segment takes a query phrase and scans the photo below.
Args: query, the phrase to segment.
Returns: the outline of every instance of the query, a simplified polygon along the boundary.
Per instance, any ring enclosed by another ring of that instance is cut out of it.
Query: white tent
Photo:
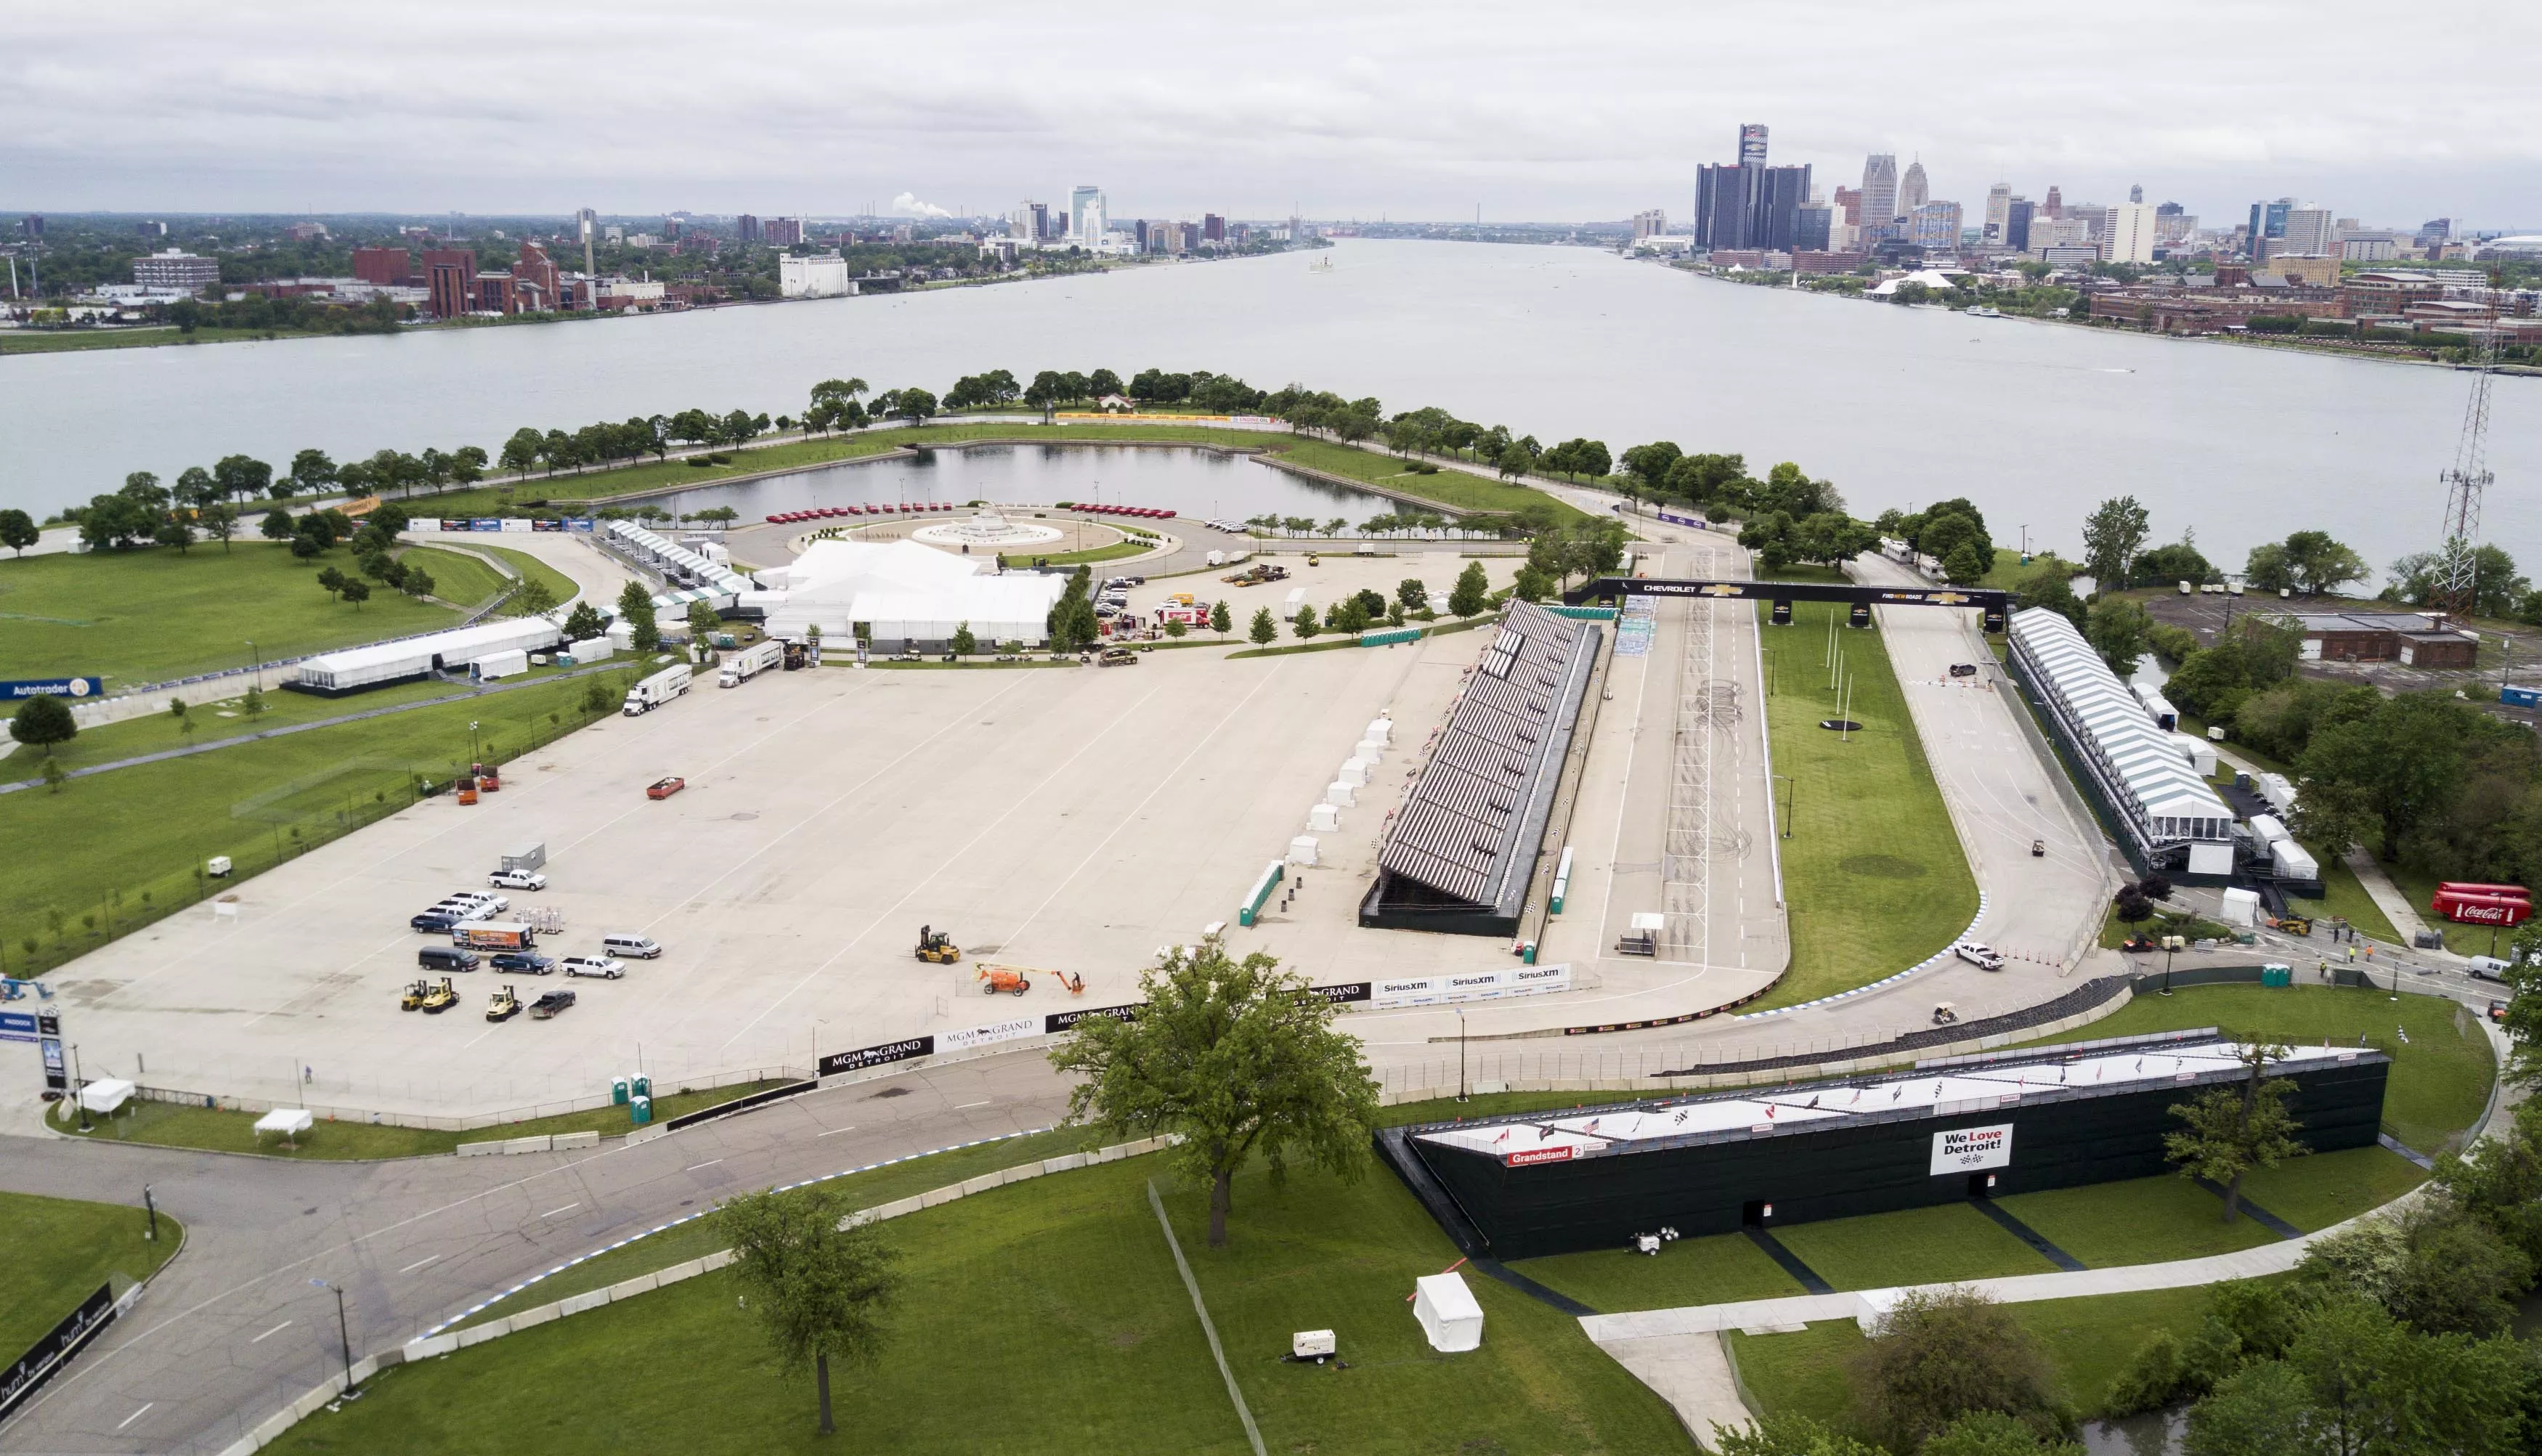
[[[1065,576],[1033,573],[980,574],[990,561],[960,557],[906,540],[887,543],[817,541],[789,565],[761,573],[763,591],[750,594],[742,604],[765,611],[767,630],[775,637],[799,638],[816,625],[827,642],[848,640],[855,622],[867,622],[876,645],[941,644],[966,622],[980,643],[1018,640],[1036,644],[1046,639],[1048,612],[1067,588]]]
[[[80,1105],[88,1111],[98,1113],[112,1113],[134,1094],[136,1088],[132,1081],[120,1079],[100,1079],[84,1084],[79,1095]]]
[[[1432,1347],[1443,1352],[1461,1352],[1480,1347],[1484,1313],[1460,1274],[1452,1272],[1417,1278],[1414,1312]]]
[[[260,1138],[262,1133],[273,1132],[291,1138],[309,1129],[314,1124],[314,1117],[308,1110],[296,1108],[276,1108],[263,1115],[255,1123],[253,1130]]]

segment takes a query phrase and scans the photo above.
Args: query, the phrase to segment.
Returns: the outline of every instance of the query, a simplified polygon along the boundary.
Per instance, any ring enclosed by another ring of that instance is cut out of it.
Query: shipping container
[[[532,841],[515,847],[503,854],[501,868],[507,871],[536,871],[542,869],[547,861],[547,852],[543,841]]]
[[[2501,704],[2530,708],[2542,707],[2542,689],[2515,685],[2503,685],[2500,691]]]

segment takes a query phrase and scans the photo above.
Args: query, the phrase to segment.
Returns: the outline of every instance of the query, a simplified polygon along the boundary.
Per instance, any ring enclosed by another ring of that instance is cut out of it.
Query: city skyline
[[[796,212],[845,216],[879,198],[987,216],[1084,176],[1105,177],[1116,214],[1352,217],[1502,221],[1610,220],[1690,201],[1695,166],[1745,119],[1771,118],[1778,161],[1848,179],[1870,151],[1923,160],[1934,195],[1969,207],[1997,180],[2035,195],[2052,177],[2074,195],[2118,200],[2133,182],[2211,219],[2266,195],[2337,197],[2340,212],[2395,225],[2443,214],[2474,228],[2542,224],[2542,105],[2525,90],[2448,66],[2445,89],[2392,88],[2388,77],[2447,62],[2460,36],[2394,27],[2365,46],[2336,11],[2273,32],[2267,69],[2232,77],[2176,65],[2182,35],[2229,36],[2232,13],[2169,6],[2115,34],[2083,17],[2042,16],[2021,62],[1897,35],[1894,16],[1857,4],[1800,19],[1690,16],[1660,5],[1622,5],[1549,34],[1508,5],[1181,17],[1128,36],[1063,14],[994,2],[965,23],[958,63],[907,64],[937,27],[913,14],[801,15],[747,2],[707,17],[648,6],[521,13],[454,0],[447,25],[416,29],[375,12],[318,13],[252,3],[213,14],[145,2],[111,48],[78,17],[13,12],[0,26],[0,166],[11,208],[59,211],[542,213],[561,210],[560,190],[630,216],[676,205],[730,214],[783,195]],[[2483,24],[2490,47],[2512,52],[2542,22],[2505,11]],[[635,145],[593,116],[641,117],[657,107],[681,118]],[[479,47],[471,17],[497,18],[515,44]]]

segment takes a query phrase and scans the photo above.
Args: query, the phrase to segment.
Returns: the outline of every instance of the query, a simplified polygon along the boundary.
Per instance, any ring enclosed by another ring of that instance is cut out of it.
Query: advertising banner
[[[1574,1148],[1568,1144],[1516,1151],[1508,1155],[1505,1162],[1509,1166],[1524,1166],[1533,1164],[1567,1161],[1573,1157]]]
[[[848,1052],[827,1055],[818,1059],[817,1075],[826,1076],[931,1056],[935,1050],[935,1037],[923,1035]]]
[[[1027,1016],[982,1026],[944,1033],[936,1039],[939,1051],[961,1051],[1044,1034],[1042,1019],[1036,1016]]]
[[[1930,1174],[1936,1176],[2009,1167],[2013,1130],[2013,1125],[1994,1125],[1983,1127],[1950,1129],[1935,1133],[1932,1140]]]
[[[75,1310],[30,1347],[16,1363],[0,1374],[0,1418],[4,1418],[31,1396],[115,1316],[115,1303],[110,1285],[102,1285]]]
[[[1379,1007],[1405,1006],[1564,990],[1570,989],[1571,968],[1567,965],[1520,967],[1509,970],[1380,981],[1372,983],[1371,999]]]
[[[1044,1018],[1044,1034],[1056,1034],[1070,1030],[1080,1021],[1089,1018],[1104,1017],[1122,1021],[1134,1020],[1141,1006],[1135,1004],[1075,1009],[1047,1014]]]
[[[1373,983],[1359,982],[1327,985],[1310,986],[1308,993],[1329,1002],[1340,1004],[1365,1002],[1371,999],[1373,992]]]
[[[37,1032],[37,1017],[32,1013],[12,1012],[0,1012],[0,1041],[36,1043]]]
[[[63,696],[77,699],[103,696],[103,678],[91,677],[68,677],[47,679],[0,681],[0,701],[15,701],[39,696]]]

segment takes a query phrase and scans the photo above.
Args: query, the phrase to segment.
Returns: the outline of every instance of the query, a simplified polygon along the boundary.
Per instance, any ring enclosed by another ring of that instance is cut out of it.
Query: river
[[[128,470],[175,473],[236,451],[277,462],[312,444],[343,458],[382,447],[495,445],[519,425],[563,426],[696,406],[790,412],[829,375],[943,390],[957,375],[985,370],[1201,368],[1380,398],[1390,411],[1429,403],[1552,441],[1583,434],[1616,447],[1666,437],[1692,451],[1743,452],[1755,470],[1786,458],[1836,483],[1859,515],[1964,494],[1983,508],[1999,542],[2079,551],[2080,519],[2102,497],[2131,492],[2151,510],[2157,542],[2191,529],[2210,556],[2235,567],[2250,545],[2302,528],[2328,529],[2378,564],[2434,543],[2470,377],[2450,371],[1884,306],[1724,283],[1585,249],[1348,240],[1329,251],[987,287],[595,322],[346,338],[27,355],[0,360],[0,504],[46,511],[113,486]],[[2533,555],[2542,515],[2542,380],[2498,380],[2487,539]]]

